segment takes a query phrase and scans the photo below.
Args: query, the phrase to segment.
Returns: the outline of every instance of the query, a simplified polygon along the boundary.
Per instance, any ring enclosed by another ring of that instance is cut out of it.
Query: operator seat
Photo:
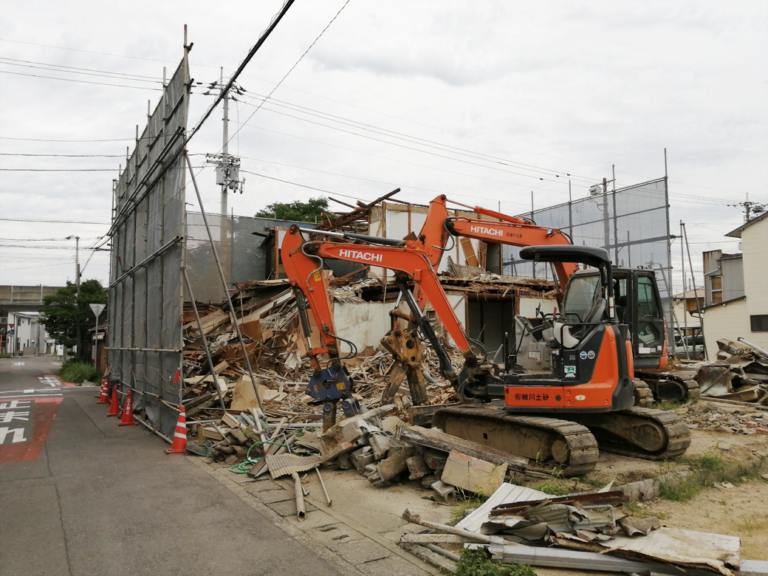
[[[573,334],[569,326],[563,326],[567,323],[555,320],[552,328],[553,336],[557,342],[566,348],[574,348],[596,327],[591,325],[580,326],[574,329]],[[603,318],[608,304],[604,298],[598,298],[583,320],[583,324],[591,324],[599,322]]]

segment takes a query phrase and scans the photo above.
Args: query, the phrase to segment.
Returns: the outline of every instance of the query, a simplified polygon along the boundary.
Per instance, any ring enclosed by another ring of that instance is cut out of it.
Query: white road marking
[[[13,365],[16,366],[24,366],[25,364],[25,362],[14,362]]]
[[[47,384],[53,387],[59,386],[62,382],[56,377],[38,377],[38,378],[42,384]]]
[[[0,427],[0,444],[13,443],[28,442],[24,437],[24,428],[18,428],[12,429],[8,427]],[[10,442],[6,442],[6,438],[10,437]]]

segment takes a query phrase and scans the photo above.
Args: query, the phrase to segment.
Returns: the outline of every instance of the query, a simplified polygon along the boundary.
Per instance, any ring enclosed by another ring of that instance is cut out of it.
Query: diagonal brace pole
[[[214,384],[222,410],[226,413],[226,409],[221,391],[218,385],[218,377],[215,371],[210,352],[206,336],[205,336],[195,299],[187,273],[186,268],[183,268],[183,274],[185,283],[193,308],[196,320],[201,336],[210,371],[214,379]]]
[[[197,183],[186,150],[185,152],[185,162],[191,175],[191,179],[194,187],[213,254],[228,306],[233,319],[233,323],[236,331],[240,346],[244,355],[244,359],[257,401],[262,414],[265,414],[262,400],[242,336],[241,330],[237,321],[237,316],[234,308],[215,244],[212,235]],[[266,437],[260,418],[255,418],[257,431],[262,441],[266,441]]]

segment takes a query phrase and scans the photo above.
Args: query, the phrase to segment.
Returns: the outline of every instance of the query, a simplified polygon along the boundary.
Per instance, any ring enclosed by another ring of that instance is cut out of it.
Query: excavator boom
[[[431,201],[428,213],[420,235],[424,242],[425,250],[431,264],[437,268],[442,257],[449,235],[477,239],[487,242],[520,247],[554,245],[571,245],[570,239],[558,229],[538,226],[530,220],[514,217],[479,207],[474,208],[475,212],[498,219],[499,221],[475,219],[463,217],[451,216],[446,206],[447,198],[442,194]],[[578,264],[565,262],[552,263],[562,291],[571,275],[578,270]],[[422,308],[426,303],[423,295],[417,291],[416,298]],[[561,304],[561,295],[557,299]]]

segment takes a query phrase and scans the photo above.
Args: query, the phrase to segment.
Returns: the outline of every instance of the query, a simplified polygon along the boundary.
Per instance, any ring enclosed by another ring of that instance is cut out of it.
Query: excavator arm
[[[291,226],[281,244],[282,263],[297,297],[302,327],[308,342],[310,360],[315,372],[308,388],[308,394],[317,400],[325,402],[329,422],[335,419],[335,404],[341,401],[346,413],[345,403],[352,401],[352,384],[341,364],[327,281],[322,273],[323,259],[327,258],[374,265],[396,271],[399,286],[419,328],[433,344],[440,363],[441,373],[459,388],[469,378],[474,378],[479,363],[472,350],[471,345],[426,255],[421,242],[410,240],[393,247],[392,241],[358,235],[323,232],[318,233],[329,236],[341,236],[349,240],[379,241],[391,245],[355,244],[325,240],[306,242],[299,227]],[[464,355],[465,365],[461,373],[457,376],[444,349],[440,345],[432,328],[406,286],[407,279],[411,279],[429,301],[456,345]],[[317,347],[312,346],[309,320],[305,310],[309,307],[319,329],[321,345]],[[323,368],[322,355],[328,356],[328,367]]]
[[[426,220],[422,228],[420,236],[424,243],[426,255],[433,267],[437,268],[442,257],[449,235],[477,239],[487,242],[522,247],[552,245],[571,245],[570,239],[558,229],[539,226],[527,219],[513,217],[479,207],[474,208],[474,212],[495,218],[500,221],[493,221],[451,216],[446,205],[447,197],[442,195],[431,201]],[[575,263],[558,262],[553,264],[559,284],[563,290],[570,276],[579,268]],[[423,308],[426,303],[425,295],[417,290],[415,295],[419,304]],[[561,305],[562,295],[558,295],[558,301]]]

